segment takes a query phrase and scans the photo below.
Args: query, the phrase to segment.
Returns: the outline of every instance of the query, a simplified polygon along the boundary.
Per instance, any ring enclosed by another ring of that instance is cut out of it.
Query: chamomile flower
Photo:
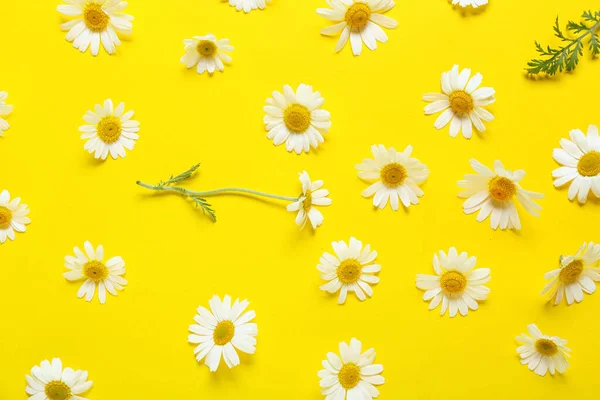
[[[8,130],[10,126],[9,123],[2,117],[8,116],[13,110],[13,105],[7,105],[5,102],[8,96],[8,93],[4,91],[0,91],[0,137],[4,135],[4,131]]]
[[[600,281],[600,268],[597,263],[600,259],[600,245],[591,242],[588,246],[585,242],[575,254],[560,258],[560,267],[549,272],[544,275],[545,279],[551,280],[544,288],[541,293],[542,295],[548,292],[551,294],[550,301],[554,300],[554,304],[558,305],[562,300],[564,296],[568,305],[571,305],[574,301],[581,302],[584,298],[583,293],[591,294],[595,292],[596,288],[594,281]]]
[[[441,250],[433,256],[433,265],[436,275],[417,274],[416,287],[424,291],[423,300],[430,301],[429,309],[433,310],[441,303],[440,315],[444,315],[448,309],[450,317],[456,316],[458,311],[463,316],[467,315],[469,309],[478,310],[478,302],[486,299],[490,290],[485,285],[491,278],[489,268],[474,269],[477,259],[473,256],[469,257],[466,252],[458,253],[455,247],[450,247],[448,254]]]
[[[362,196],[367,198],[374,195],[373,205],[382,209],[389,203],[393,210],[398,211],[400,201],[404,207],[419,203],[418,197],[424,196],[424,192],[418,186],[426,180],[429,174],[428,167],[415,158],[411,158],[412,146],[407,146],[403,152],[398,152],[391,146],[388,150],[382,145],[372,145],[371,150],[375,159],[366,159],[355,167],[359,170],[358,176],[362,179],[375,182],[362,192]]]
[[[272,0],[229,0],[230,6],[235,7],[237,11],[243,10],[246,14],[253,10],[260,9],[265,9],[267,4]]]
[[[117,46],[121,44],[118,34],[131,35],[133,17],[122,12],[127,6],[127,1],[115,0],[64,0],[66,4],[62,4],[57,7],[59,12],[65,16],[71,18],[68,22],[61,24],[61,30],[68,31],[66,38],[69,42],[73,42],[73,46],[82,52],[86,52],[89,46],[92,55],[96,56],[99,52],[100,42],[108,54],[115,54]]]
[[[553,154],[554,160],[562,166],[554,170],[552,176],[555,178],[554,183],[554,187],[560,187],[570,182],[568,193],[569,200],[573,200],[576,196],[580,204],[585,203],[591,190],[596,197],[600,198],[600,138],[598,133],[598,129],[594,124],[588,127],[587,137],[578,129],[572,130],[570,133],[571,140],[565,139],[560,140],[561,149],[554,149]]]
[[[210,74],[214,73],[215,69],[222,71],[224,70],[224,63],[230,64],[232,60],[230,55],[226,53],[235,50],[230,44],[229,39],[221,39],[217,40],[213,34],[209,34],[205,36],[195,36],[191,39],[184,39],[185,53],[180,61],[185,64],[188,69],[197,66],[197,73],[202,75],[206,70]]]
[[[0,194],[0,243],[4,243],[6,239],[15,240],[15,232],[26,232],[26,224],[28,224],[32,221],[27,216],[30,211],[26,204],[21,204],[21,199],[17,197],[11,200],[10,194],[7,190],[3,190]]]
[[[106,292],[108,291],[111,295],[116,296],[118,290],[123,290],[128,281],[121,276],[126,273],[125,263],[121,257],[117,256],[111,258],[104,262],[104,249],[101,244],[95,249],[89,241],[84,242],[85,253],[81,251],[78,247],[74,247],[75,257],[71,256],[65,256],[65,267],[70,270],[62,275],[69,281],[77,281],[85,279],[78,292],[78,298],[84,297],[89,302],[93,299],[97,285],[98,289],[98,299],[101,304],[106,303]]]
[[[463,136],[469,140],[472,136],[472,125],[480,132],[484,132],[486,128],[482,121],[491,122],[495,117],[488,111],[484,107],[495,102],[495,90],[490,87],[479,87],[483,78],[479,72],[471,77],[471,70],[466,68],[459,72],[459,65],[454,65],[450,71],[442,73],[441,80],[442,93],[428,93],[423,96],[423,101],[432,102],[423,109],[426,115],[434,114],[443,111],[434,123],[434,127],[439,130],[443,128],[450,122],[450,136],[455,138],[462,129]]]
[[[217,371],[222,356],[228,368],[232,368],[240,364],[239,356],[236,350],[249,354],[254,354],[258,332],[257,323],[250,323],[256,316],[255,311],[244,311],[250,303],[246,300],[236,299],[232,305],[230,295],[224,296],[223,301],[216,295],[209,301],[210,311],[200,305],[197,309],[198,314],[193,318],[197,324],[190,325],[189,331],[193,333],[188,336],[188,341],[193,344],[197,344],[194,353],[198,362],[205,358],[204,362],[211,372]]]
[[[470,163],[477,174],[465,174],[465,180],[458,181],[458,186],[466,190],[459,193],[459,197],[468,199],[463,203],[463,210],[465,214],[471,214],[479,211],[476,221],[481,222],[491,216],[490,222],[492,229],[521,229],[521,225],[515,202],[515,198],[525,209],[529,213],[535,216],[539,216],[538,210],[542,208],[532,200],[544,198],[543,194],[525,190],[518,184],[525,177],[525,171],[521,170],[511,171],[505,169],[502,163],[497,159],[494,163],[494,172],[473,158]]]
[[[517,350],[523,365],[528,365],[529,370],[533,371],[538,375],[543,376],[549,371],[552,376],[557,371],[563,374],[569,365],[566,357],[570,357],[570,349],[566,347],[567,341],[556,336],[552,336],[544,335],[534,323],[528,326],[528,331],[531,336],[524,334],[516,337],[517,341],[522,344]]]
[[[335,256],[325,251],[320,259],[320,263],[316,268],[321,272],[320,277],[328,282],[319,288],[330,293],[340,292],[338,300],[338,304],[343,304],[346,300],[347,292],[354,292],[360,301],[364,301],[367,294],[370,298],[374,293],[370,285],[379,283],[379,278],[373,274],[377,273],[381,270],[381,266],[373,263],[377,256],[377,252],[370,249],[370,245],[363,246],[362,242],[351,236],[348,246],[344,241],[334,242],[332,244],[335,252]]]
[[[488,4],[488,0],[452,0],[452,5],[457,5],[457,4],[464,8],[470,6],[474,8]]]
[[[125,105],[122,101],[115,109],[111,98],[104,101],[103,106],[96,104],[93,111],[87,111],[83,118],[89,125],[80,126],[79,131],[82,132],[81,139],[87,140],[84,146],[85,150],[94,155],[95,158],[105,160],[110,152],[113,159],[120,157],[124,158],[127,155],[125,149],[132,151],[138,136],[140,122],[131,119],[135,111],[129,111],[125,112]]]
[[[362,352],[362,343],[353,337],[349,345],[344,342],[340,342],[339,347],[340,356],[332,352],[327,353],[327,359],[322,362],[324,369],[319,371],[318,375],[320,379],[321,392],[327,400],[370,400],[379,396],[379,391],[375,386],[385,384],[385,378],[381,376],[383,369],[382,364],[374,364],[376,354],[373,348]]]
[[[94,382],[88,380],[88,372],[81,370],[74,370],[68,367],[63,369],[62,361],[58,358],[54,358],[51,363],[47,360],[42,361],[40,366],[34,366],[31,370],[31,375],[26,375],[27,383],[26,390],[30,400],[88,400],[80,396],[80,395],[88,391]]]
[[[314,206],[328,206],[332,204],[332,200],[328,198],[329,191],[322,188],[324,183],[321,179],[312,183],[307,172],[304,171],[298,175],[302,186],[302,193],[298,200],[288,205],[286,209],[291,212],[297,212],[296,223],[302,230],[309,220],[311,225],[315,229],[323,223],[324,218],[320,211]]]
[[[331,128],[330,112],[320,109],[325,100],[319,92],[314,92],[311,86],[300,83],[296,92],[288,85],[284,85],[283,94],[277,91],[272,92],[272,97],[266,100],[267,105],[263,108],[266,114],[263,120],[268,131],[267,139],[273,140],[273,144],[277,146],[285,142],[288,152],[294,151],[298,155],[303,151],[308,153],[311,147],[316,149],[320,143],[324,142],[323,135]]]
[[[361,55],[363,42],[371,50],[377,49],[377,41],[383,43],[387,42],[388,38],[385,32],[381,27],[392,29],[398,26],[397,21],[383,14],[395,7],[394,0],[326,0],[330,8],[321,8],[317,9],[317,14],[335,23],[335,24],[322,29],[320,34],[327,35],[338,35],[341,31],[341,36],[335,47],[335,51],[338,52],[343,49],[349,38],[351,45],[353,54],[356,56]]]

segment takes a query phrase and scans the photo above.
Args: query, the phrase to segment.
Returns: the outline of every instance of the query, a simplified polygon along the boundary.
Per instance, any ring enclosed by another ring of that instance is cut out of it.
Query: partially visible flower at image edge
[[[32,221],[27,216],[30,212],[26,204],[21,204],[21,199],[18,197],[11,200],[10,194],[7,190],[3,190],[0,194],[0,243],[6,242],[6,239],[15,240],[15,231],[21,233],[26,231],[26,225]]]
[[[12,113],[13,109],[13,105],[7,105],[5,102],[9,94],[5,91],[0,91],[0,137],[4,136],[4,131],[9,130],[10,124],[2,117],[5,117]]]
[[[236,8],[237,11],[241,11],[243,10],[246,14],[254,10],[261,9],[261,10],[266,8],[267,3],[271,2],[271,0],[229,0],[229,5]]]
[[[184,39],[185,50],[185,54],[180,60],[189,69],[195,66],[198,74],[203,74],[206,70],[210,74],[214,73],[215,69],[219,71],[224,71],[224,63],[230,64],[232,60],[231,56],[226,53],[235,50],[230,44],[230,39],[217,39],[212,33],[205,36],[195,36],[191,39]]]
[[[488,0],[452,0],[452,4],[454,5],[458,5],[461,7],[465,8],[469,6],[474,7],[472,8],[477,8],[484,5],[488,4]]]
[[[58,358],[54,358],[51,363],[47,360],[42,361],[40,366],[34,366],[31,370],[31,375],[26,375],[27,385],[25,391],[30,396],[28,400],[88,400],[80,395],[88,391],[94,383],[88,380],[88,372],[81,370],[74,370],[68,367],[63,369],[62,361]]]
[[[311,182],[308,172],[304,171],[298,175],[302,186],[302,193],[297,201],[290,204],[286,207],[289,212],[297,212],[296,223],[302,230],[309,220],[313,230],[322,225],[324,218],[320,211],[314,206],[328,206],[332,204],[332,200],[328,198],[329,192],[327,189],[323,189],[324,182],[321,180]]]

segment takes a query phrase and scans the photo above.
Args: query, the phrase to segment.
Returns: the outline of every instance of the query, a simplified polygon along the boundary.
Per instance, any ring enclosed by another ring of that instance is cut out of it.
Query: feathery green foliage
[[[592,56],[597,57],[600,53],[600,42],[597,30],[600,26],[600,11],[593,11],[589,10],[582,14],[582,21],[578,23],[572,21],[568,21],[567,26],[567,31],[575,37],[573,38],[566,37],[559,25],[559,18],[557,17],[553,28],[556,36],[560,39],[563,44],[555,48],[548,46],[545,49],[539,42],[535,41],[536,50],[539,54],[540,58],[530,60],[527,65],[526,71],[530,74],[536,74],[545,73],[550,75],[554,75],[558,72],[568,71],[573,71],[579,63],[579,59],[583,54],[583,50],[585,45],[584,41],[587,37],[587,43]]]

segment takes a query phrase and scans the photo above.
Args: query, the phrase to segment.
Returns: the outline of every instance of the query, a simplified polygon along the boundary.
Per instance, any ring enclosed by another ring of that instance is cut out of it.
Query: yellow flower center
[[[551,356],[555,355],[558,351],[558,348],[556,344],[552,341],[548,339],[538,339],[535,343],[535,347],[538,353],[540,353],[545,356]]]
[[[121,135],[122,128],[120,119],[114,116],[104,116],[99,122],[97,126],[97,134],[100,139],[104,142],[108,144],[114,143],[118,140]]]
[[[61,381],[51,381],[45,385],[45,393],[47,398],[51,400],[65,400],[71,398],[71,390],[68,385]]]
[[[96,32],[100,32],[105,30],[109,23],[109,17],[102,9],[101,4],[94,2],[88,4],[84,7],[83,14],[83,18],[87,28],[91,30]]]
[[[208,57],[212,56],[216,53],[217,48],[214,42],[209,40],[202,40],[197,43],[196,48],[197,52],[201,55]]]
[[[462,90],[456,90],[451,93],[449,97],[450,106],[455,113],[460,114],[467,114],[474,110],[474,104],[472,96],[466,92]]]
[[[220,321],[217,325],[213,333],[213,339],[216,345],[222,346],[230,342],[234,336],[235,328],[231,321]]]
[[[312,192],[309,190],[308,189],[304,195],[303,195],[305,198],[302,205],[305,212],[307,212],[311,209],[312,205]]]
[[[358,385],[360,381],[360,367],[352,363],[343,365],[343,366],[338,374],[338,379],[341,386],[345,389],[351,389]]]
[[[559,274],[559,278],[563,283],[568,284],[573,283],[577,281],[584,268],[582,260],[574,260],[565,267],[561,269]]]
[[[394,188],[400,186],[404,182],[407,177],[407,173],[405,167],[397,163],[391,163],[386,165],[381,169],[380,174],[382,181],[387,187]]]
[[[457,293],[461,292],[466,288],[467,280],[465,276],[459,272],[455,271],[446,271],[440,279],[440,285],[446,292],[451,293]]]
[[[311,119],[311,114],[309,110],[304,106],[299,104],[293,104],[288,106],[284,112],[284,122],[287,128],[291,131],[297,133],[303,133],[309,128]]]
[[[345,16],[345,20],[349,26],[360,28],[364,27],[367,23],[371,14],[370,7],[365,3],[356,3],[347,9]]]
[[[505,177],[497,176],[489,180],[488,185],[489,194],[496,200],[500,201],[504,201],[509,200],[516,194],[517,188],[515,184],[509,179]]]
[[[577,167],[579,174],[583,176],[595,176],[600,174],[600,152],[592,151],[585,154],[579,161]]]
[[[108,277],[109,271],[107,267],[102,263],[98,261],[90,261],[85,263],[83,267],[83,272],[85,276],[92,280],[96,282],[102,281]]]
[[[348,259],[341,262],[336,271],[338,277],[341,282],[345,284],[350,284],[354,283],[358,281],[361,275],[361,266],[357,259]]]
[[[0,206],[0,228],[4,228],[8,227],[12,219],[12,212],[7,207],[1,206]]]

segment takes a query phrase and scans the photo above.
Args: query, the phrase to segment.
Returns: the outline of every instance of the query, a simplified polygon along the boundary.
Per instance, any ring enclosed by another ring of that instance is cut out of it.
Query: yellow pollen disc
[[[360,278],[362,269],[360,263],[355,259],[348,259],[341,262],[336,271],[338,277],[341,282],[345,284],[349,284],[357,282]]]
[[[309,190],[308,189],[304,195],[303,195],[305,198],[302,205],[305,212],[307,212],[311,209],[312,205],[312,192]]]
[[[538,353],[540,353],[545,356],[551,356],[555,355],[558,351],[558,348],[556,344],[552,341],[548,339],[538,339],[535,343],[535,347]]]
[[[452,92],[449,97],[450,106],[455,113],[460,114],[467,114],[474,110],[474,104],[472,96],[466,92],[461,90],[457,90]]]
[[[595,176],[600,174],[600,152],[592,151],[585,154],[579,161],[577,167],[579,174],[583,176]]]
[[[515,184],[508,178],[497,176],[489,180],[488,185],[489,194],[496,200],[500,201],[504,201],[509,200],[516,194],[517,188]]]
[[[381,169],[380,174],[382,181],[387,187],[394,188],[401,185],[407,177],[407,173],[405,167],[397,163],[391,163],[386,165]]]
[[[360,367],[354,364],[351,363],[343,365],[343,366],[338,374],[338,378],[341,386],[345,389],[350,389],[356,387],[360,381]]]
[[[7,207],[1,206],[0,207],[0,228],[3,228],[8,227],[12,219],[12,212]]]
[[[108,25],[109,21],[109,17],[102,9],[101,4],[93,2],[86,5],[83,11],[83,18],[86,25],[90,30],[98,32],[104,31]]]
[[[104,280],[108,277],[109,271],[107,267],[103,263],[96,261],[90,261],[85,263],[83,267],[83,272],[85,276],[92,280],[96,282]]]
[[[71,391],[68,385],[61,381],[51,381],[45,385],[45,393],[47,398],[51,400],[65,400],[71,398]]]
[[[304,106],[299,104],[293,104],[288,106],[284,112],[284,122],[287,128],[291,131],[297,133],[303,133],[309,128],[311,119],[311,114],[309,110]]]
[[[217,325],[213,333],[213,337],[215,344],[221,346],[226,344],[230,342],[234,336],[235,328],[231,321],[220,321]]]
[[[356,3],[349,7],[345,14],[345,20],[349,26],[361,28],[364,27],[367,23],[371,14],[370,8],[367,4],[363,3]]]
[[[444,273],[440,279],[440,285],[446,292],[451,293],[457,293],[461,292],[466,288],[467,280],[464,275],[459,272],[455,271],[448,271]]]
[[[571,284],[577,281],[584,268],[583,262],[580,260],[574,260],[565,267],[561,269],[559,274],[559,278],[563,283],[567,284]]]
[[[97,126],[97,134],[100,139],[104,142],[108,144],[114,143],[118,140],[121,135],[122,128],[120,119],[114,116],[104,116],[99,122]]]
[[[197,52],[201,55],[208,57],[214,55],[217,49],[215,43],[209,40],[202,40],[197,43],[196,48]]]

